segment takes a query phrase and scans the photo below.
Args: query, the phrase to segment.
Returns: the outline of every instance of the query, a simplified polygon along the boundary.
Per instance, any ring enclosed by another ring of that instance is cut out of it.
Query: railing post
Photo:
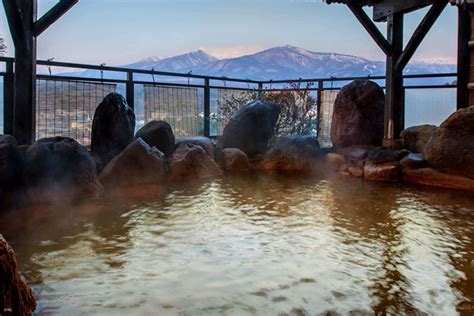
[[[4,103],[4,118],[3,116],[4,122],[4,129],[3,134],[13,135],[14,106],[14,65],[13,61],[6,61],[6,72],[4,78],[4,89],[3,93]]]
[[[317,98],[317,135],[318,139],[320,137],[321,123],[321,116],[322,100],[323,88],[324,88],[322,79],[318,81]]]
[[[210,102],[211,104],[210,95],[210,82],[209,78],[205,78],[207,79],[204,79],[204,136],[206,137],[210,137]]]
[[[134,109],[134,100],[135,96],[134,89],[133,72],[132,71],[128,71],[127,74],[126,93],[126,100],[129,106],[133,109]]]
[[[261,100],[263,89],[263,83],[259,82],[261,83],[258,83],[257,98],[257,100]]]

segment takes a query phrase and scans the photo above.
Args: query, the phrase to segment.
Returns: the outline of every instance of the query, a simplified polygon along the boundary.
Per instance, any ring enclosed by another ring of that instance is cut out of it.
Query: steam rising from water
[[[469,300],[474,299],[474,245],[474,201],[465,195],[448,191],[436,191],[436,201],[432,191],[347,181],[264,177],[260,178],[228,178],[190,187],[177,187],[167,194],[157,196],[149,201],[96,202],[75,208],[24,211],[22,221],[8,221],[0,217],[0,229],[13,243],[23,270],[38,296],[40,313],[51,314],[200,314],[258,314],[299,313],[316,314],[330,311],[343,314],[357,311],[365,313],[402,312],[418,311],[446,315],[470,309]]]

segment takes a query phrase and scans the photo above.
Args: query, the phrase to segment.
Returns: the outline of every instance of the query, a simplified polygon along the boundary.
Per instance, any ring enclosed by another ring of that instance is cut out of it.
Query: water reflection
[[[136,199],[111,199],[51,209],[28,209],[0,217],[0,230],[13,245],[23,269],[39,298],[39,314],[177,314],[316,314],[325,313],[394,314],[398,313],[471,314],[474,295],[474,247],[473,242],[474,202],[471,197],[450,191],[433,191],[365,183],[358,180],[268,176],[227,177],[214,181],[176,187],[146,200],[135,194]]]

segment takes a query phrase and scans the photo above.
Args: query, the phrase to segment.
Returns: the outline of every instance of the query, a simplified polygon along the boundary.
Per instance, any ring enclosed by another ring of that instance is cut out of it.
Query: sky
[[[264,49],[288,44],[313,51],[351,54],[374,60],[384,60],[381,51],[347,8],[342,5],[328,5],[319,0],[81,0],[68,13],[38,38],[38,59],[53,58],[57,61],[114,65],[122,65],[152,56],[167,57],[201,49],[219,58],[225,58],[254,53]],[[418,61],[456,63],[457,10],[449,5],[413,58]],[[405,40],[411,35],[427,10],[421,10],[406,17]],[[13,55],[12,44],[3,6],[0,15],[0,36],[4,37],[8,47],[7,56]],[[57,0],[38,0],[38,17],[59,1]],[[386,24],[377,23],[384,34]]]

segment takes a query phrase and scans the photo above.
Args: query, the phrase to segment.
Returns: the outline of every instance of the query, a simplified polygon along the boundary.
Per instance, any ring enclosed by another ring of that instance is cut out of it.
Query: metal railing
[[[323,144],[330,142],[329,135],[333,104],[338,90],[347,83],[357,79],[369,79],[375,81],[384,87],[386,77],[380,76],[335,78],[337,77],[260,81],[256,80],[200,75],[189,73],[175,73],[151,70],[52,61],[37,60],[38,69],[44,69],[37,74],[36,138],[55,136],[71,136],[87,146],[90,142],[90,132],[95,109],[106,94],[115,91],[124,95],[129,105],[134,108],[137,118],[137,128],[154,119],[161,119],[169,121],[178,136],[194,136],[201,135],[210,137],[219,135],[222,131],[222,124],[215,119],[222,96],[248,94],[257,99],[261,94],[294,89],[290,85],[298,84],[300,90],[309,90],[317,101],[315,123],[318,137]],[[3,133],[11,133],[13,119],[14,59],[1,57],[0,62],[3,66],[0,77],[3,81],[3,93],[0,97],[3,105]],[[455,84],[447,84],[455,81],[456,73],[405,75],[405,89],[412,91],[423,91],[427,89],[447,90],[455,94]],[[455,98],[453,104],[455,110]]]

